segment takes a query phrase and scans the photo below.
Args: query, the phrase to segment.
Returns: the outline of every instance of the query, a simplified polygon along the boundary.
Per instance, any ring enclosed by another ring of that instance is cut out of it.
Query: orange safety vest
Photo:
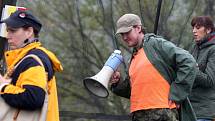
[[[168,97],[170,89],[170,86],[168,82],[161,75],[151,63],[146,56],[145,52],[144,51],[142,47],[141,49],[139,49],[137,53],[132,60],[131,65],[130,63],[129,73],[131,84],[131,92],[130,103],[131,103],[130,107],[130,111],[133,112],[139,110],[153,109],[160,108],[175,108],[175,104],[171,105],[168,104],[169,100]]]

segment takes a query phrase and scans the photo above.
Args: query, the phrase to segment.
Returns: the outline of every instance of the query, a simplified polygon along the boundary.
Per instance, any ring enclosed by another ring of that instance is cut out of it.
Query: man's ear
[[[208,34],[211,33],[212,30],[209,28],[210,29],[206,29],[206,33]]]
[[[139,33],[141,33],[142,29],[141,26],[137,26],[136,28],[137,28]]]

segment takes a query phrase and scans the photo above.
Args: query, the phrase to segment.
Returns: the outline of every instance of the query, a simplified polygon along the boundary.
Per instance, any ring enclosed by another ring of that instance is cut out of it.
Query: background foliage
[[[131,50],[128,48],[121,42],[119,37],[114,34],[116,30],[115,24],[117,19],[122,15],[126,13],[134,13],[140,16],[147,32],[153,32],[155,18],[158,0],[17,0],[19,6],[23,6],[29,8],[34,14],[40,18],[44,26],[40,37],[45,46],[56,53],[62,63],[64,68],[64,72],[57,75],[58,79],[58,88],[60,107],[60,111],[69,111],[87,113],[96,113],[115,114],[117,115],[129,113],[129,104],[128,100],[116,96],[111,93],[107,99],[103,99],[97,98],[87,92],[83,86],[82,80],[86,77],[95,75],[103,66],[106,60],[115,48],[119,47],[122,51],[126,62],[129,57]],[[215,13],[214,9],[215,5],[215,0],[163,0],[159,25],[158,28],[158,35],[160,35],[179,46],[183,48],[188,49],[192,43],[192,29],[190,25],[190,22],[193,16],[205,15],[209,15],[215,19]],[[82,119],[71,117],[66,119],[62,117],[61,120],[84,121],[88,121],[91,119]],[[120,67],[122,75],[125,75],[125,66]]]

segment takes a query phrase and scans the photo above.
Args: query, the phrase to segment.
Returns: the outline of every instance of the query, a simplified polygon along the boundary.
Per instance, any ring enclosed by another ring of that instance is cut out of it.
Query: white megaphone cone
[[[103,98],[108,96],[109,95],[108,88],[109,81],[112,75],[123,61],[123,56],[122,58],[121,51],[119,50],[115,50],[111,55],[106,62],[104,66],[99,73],[92,77],[88,77],[83,80],[84,85],[87,90],[93,94],[99,97],[103,97]]]

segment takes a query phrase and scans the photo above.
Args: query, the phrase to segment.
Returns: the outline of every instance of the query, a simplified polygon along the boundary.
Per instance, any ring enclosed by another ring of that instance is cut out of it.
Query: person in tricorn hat
[[[5,58],[7,66],[8,71],[4,77],[0,74],[0,88],[1,96],[9,106],[23,110],[40,110],[43,106],[46,93],[48,91],[48,108],[46,121],[59,121],[59,117],[58,104],[56,84],[55,77],[55,72],[63,70],[61,64],[55,55],[50,51],[43,47],[38,37],[42,26],[41,22],[37,18],[27,11],[18,10],[13,13],[6,19],[0,22],[6,24],[8,47],[8,49],[5,53]],[[32,55],[38,56],[39,60],[27,56]],[[11,115],[11,120],[13,117]]]
[[[129,47],[133,48],[133,52],[132,56],[130,60],[129,73],[126,79],[120,82],[120,74],[118,71],[114,73],[110,81],[111,85],[111,90],[116,94],[123,97],[130,99],[130,112],[132,116],[132,121],[179,121],[179,116],[176,108],[180,108],[183,101],[186,100],[190,92],[195,78],[196,72],[196,62],[192,56],[185,50],[175,46],[174,44],[166,40],[160,36],[153,34],[146,34],[144,29],[142,26],[141,20],[139,16],[134,14],[125,14],[119,18],[116,25],[117,29],[116,34],[120,34],[122,39],[127,45]],[[184,121],[196,121],[195,115],[190,119],[184,119],[184,116],[180,117]]]

